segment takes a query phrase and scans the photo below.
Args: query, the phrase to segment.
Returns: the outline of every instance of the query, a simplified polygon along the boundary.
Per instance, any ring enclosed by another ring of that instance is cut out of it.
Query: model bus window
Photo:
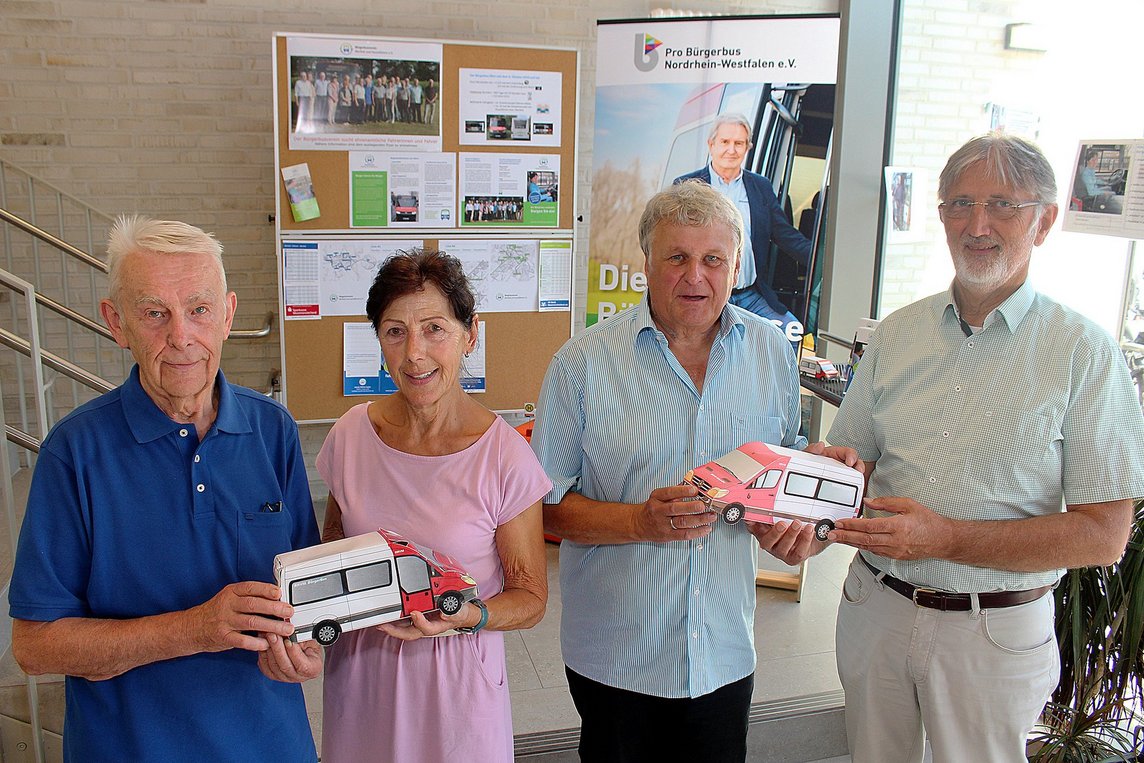
[[[819,480],[813,477],[801,474],[791,473],[788,478],[785,491],[787,494],[814,499]]]
[[[854,506],[857,495],[857,487],[829,480],[823,480],[818,493],[818,499],[832,503],[848,506]]]
[[[430,586],[428,565],[421,559],[411,556],[397,557],[398,575],[401,588],[406,594],[428,590]]]
[[[311,603],[325,599],[343,595],[345,592],[340,573],[334,572],[326,574],[298,580],[291,584],[291,602],[294,606],[298,606]]]
[[[392,585],[392,573],[389,561],[380,562],[345,570],[346,580],[346,588],[352,593]]]
[[[760,489],[767,489],[774,488],[778,483],[782,475],[782,469],[769,469],[762,474],[756,481],[756,487]]]

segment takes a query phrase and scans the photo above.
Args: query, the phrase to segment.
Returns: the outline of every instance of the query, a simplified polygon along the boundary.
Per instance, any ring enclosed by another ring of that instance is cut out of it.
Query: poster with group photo
[[[461,228],[502,227],[558,227],[558,201],[560,190],[560,156],[540,154],[462,153],[459,157],[459,220]]]
[[[287,42],[290,112],[289,149],[294,150],[348,150],[352,149],[441,151],[440,99],[442,46],[435,43],[356,38],[289,37]]]
[[[599,22],[586,323],[590,325],[640,301],[644,292],[643,257],[637,234],[638,220],[649,197],[685,177],[711,183],[712,171],[738,181],[740,170],[746,199],[754,209],[773,209],[775,204],[791,211],[782,237],[765,220],[755,220],[751,237],[761,243],[743,263],[743,294],[759,292],[757,305],[767,300],[783,308],[775,320],[792,336],[802,332],[801,318],[818,298],[810,284],[811,242],[832,127],[839,35],[838,16],[768,16],[756,17]],[[789,255],[767,238],[798,250]],[[761,204],[768,185],[773,191],[769,205]]]
[[[1074,172],[1067,205],[1063,204],[1063,230],[1139,239],[1144,236],[1144,140],[1084,140],[1079,144],[1074,165]]]

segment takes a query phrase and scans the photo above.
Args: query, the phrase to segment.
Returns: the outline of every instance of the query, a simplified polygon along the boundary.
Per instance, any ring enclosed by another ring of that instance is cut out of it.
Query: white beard
[[[990,244],[998,246],[997,251],[988,258],[967,256],[960,248],[954,252],[952,258],[958,280],[966,285],[981,286],[995,286],[1007,282],[1024,263],[1012,260],[1004,245],[990,238],[983,238],[972,242],[978,244]]]

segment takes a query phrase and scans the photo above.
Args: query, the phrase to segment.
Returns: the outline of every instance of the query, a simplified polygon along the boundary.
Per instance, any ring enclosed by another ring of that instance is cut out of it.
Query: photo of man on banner
[[[833,124],[838,30],[836,17],[760,17],[729,20],[698,19],[646,22],[600,22],[598,56],[611,64],[598,69],[586,322],[589,326],[641,301],[645,286],[643,257],[634,235],[639,212],[651,195],[673,184],[690,180],[709,184],[736,204],[744,218],[744,251],[731,302],[773,321],[793,343],[815,330],[820,263],[813,253],[823,251],[821,234],[815,239],[816,222],[823,213],[828,153]]]
[[[743,114],[720,114],[712,124],[707,141],[710,159],[705,167],[674,179],[676,183],[696,180],[710,185],[734,203],[743,217],[745,237],[739,273],[730,302],[777,323],[792,341],[800,339],[803,333],[802,323],[779,298],[772,286],[774,269],[770,267],[772,242],[804,268],[810,267],[811,241],[792,225],[775,195],[771,181],[762,175],[742,169],[743,163],[753,143],[750,123]]]

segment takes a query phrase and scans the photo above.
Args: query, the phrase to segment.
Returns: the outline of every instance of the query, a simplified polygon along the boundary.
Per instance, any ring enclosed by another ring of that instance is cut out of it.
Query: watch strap
[[[487,624],[489,616],[487,605],[479,598],[470,599],[470,602],[478,607],[481,611],[480,619],[476,625],[472,626],[457,627],[455,630],[463,634],[472,634],[477,632],[484,628]]]

